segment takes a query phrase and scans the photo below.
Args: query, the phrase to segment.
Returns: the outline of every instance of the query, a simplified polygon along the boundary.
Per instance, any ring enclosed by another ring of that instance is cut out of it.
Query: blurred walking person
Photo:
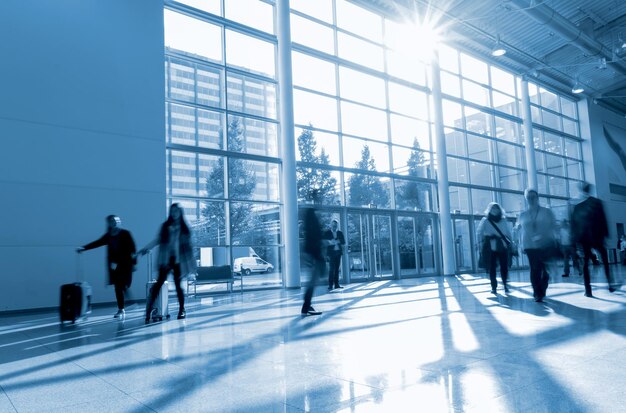
[[[485,217],[482,218],[477,229],[477,237],[480,243],[483,254],[484,265],[488,270],[491,283],[491,293],[496,295],[497,286],[496,271],[499,264],[501,279],[506,293],[509,292],[507,281],[508,281],[508,273],[513,245],[511,232],[503,210],[498,203],[490,202],[485,211]]]
[[[330,229],[325,232],[324,237],[327,244],[327,254],[329,261],[329,269],[328,290],[336,289],[340,289],[344,288],[339,284],[339,270],[343,251],[343,247],[345,244],[345,238],[343,232],[338,229],[338,221],[333,218]]]
[[[132,275],[136,262],[135,254],[136,248],[133,238],[130,232],[121,227],[121,219],[115,215],[110,215],[106,217],[107,231],[101,238],[76,249],[77,253],[101,247],[102,246],[107,246],[107,263],[109,278],[109,285],[114,285],[118,310],[114,317],[124,319],[125,317],[125,296],[132,283]]]
[[[149,322],[154,302],[167,278],[168,274],[172,271],[179,304],[178,320],[186,318],[186,314],[184,302],[184,294],[181,284],[183,278],[196,271],[196,262],[194,256],[190,230],[184,218],[181,206],[177,203],[173,203],[170,207],[168,219],[162,224],[157,238],[139,251],[142,256],[155,246],[159,246],[157,262],[158,266],[158,279],[151,289],[146,308],[146,323]]]
[[[590,195],[591,189],[591,184],[585,182],[581,184],[582,201],[575,205],[572,214],[572,238],[574,242],[582,247],[583,253],[583,271],[585,290],[585,296],[589,297],[593,297],[590,281],[589,260],[592,260],[592,248],[599,252],[602,261],[610,292],[614,292],[619,287],[613,283],[610,272],[607,251],[604,244],[605,239],[608,235],[608,225],[602,202],[598,199]]]
[[[316,204],[318,199],[318,195],[315,191],[312,195],[314,201],[314,205],[309,205],[304,207],[304,215],[303,219],[304,229],[304,236],[303,257],[306,265],[309,269],[311,274],[305,291],[303,304],[301,311],[301,315],[319,315],[323,313],[314,309],[312,305],[312,298],[317,280],[323,275],[325,268],[325,261],[322,252],[322,229],[316,214]]]
[[[625,264],[626,266],[626,235],[622,235],[619,241],[618,242],[618,249],[620,256],[620,260],[624,266]]]
[[[571,242],[571,229],[569,220],[565,219],[560,224],[559,232],[561,252],[563,256],[563,262],[564,268],[562,277],[569,277],[570,273],[570,257],[574,266],[579,276],[581,273],[579,259],[576,246]]]
[[[527,209],[521,213],[519,218],[521,227],[522,248],[528,257],[530,268],[530,280],[532,285],[534,298],[536,302],[542,302],[546,294],[549,282],[549,276],[546,265],[547,261],[552,258],[548,252],[556,248],[555,231],[555,217],[551,210],[539,205],[539,199],[537,191],[533,189],[526,189],[524,194],[527,202]]]

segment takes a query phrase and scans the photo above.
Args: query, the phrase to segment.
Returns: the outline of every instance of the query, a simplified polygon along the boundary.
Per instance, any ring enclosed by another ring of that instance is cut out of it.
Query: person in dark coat
[[[616,288],[612,281],[609,267],[607,251],[604,244],[605,239],[608,235],[608,225],[603,206],[600,200],[590,195],[591,188],[591,184],[585,182],[581,184],[581,191],[583,195],[583,200],[574,206],[571,219],[571,232],[573,242],[581,246],[584,254],[583,263],[583,271],[585,290],[585,296],[592,297],[592,291],[590,282],[589,261],[592,257],[592,248],[600,253],[601,259],[604,266],[604,270],[610,292],[614,292]]]
[[[341,259],[343,252],[343,247],[345,244],[345,238],[343,232],[338,229],[338,222],[335,218],[331,224],[331,228],[324,233],[324,239],[327,244],[326,250],[329,261],[329,277],[328,281],[329,285],[328,289],[332,290],[333,288],[338,289],[344,288],[339,283],[339,270]]]
[[[125,309],[124,300],[126,292],[131,285],[132,281],[132,275],[136,262],[135,254],[136,248],[132,235],[129,231],[121,228],[121,219],[115,215],[110,215],[106,218],[107,226],[107,231],[101,238],[76,249],[78,253],[103,246],[107,245],[107,263],[109,278],[109,284],[114,285],[118,311],[113,317],[123,319],[125,316]]]
[[[186,313],[184,305],[184,294],[181,284],[184,277],[196,271],[196,262],[194,256],[190,230],[184,218],[181,206],[177,203],[173,203],[170,207],[168,219],[162,224],[157,238],[139,251],[138,255],[143,255],[158,244],[159,248],[157,261],[159,272],[157,281],[153,285],[148,298],[145,322],[149,322],[154,302],[170,271],[173,272],[174,279],[179,305],[178,319],[186,319]]]
[[[304,209],[303,223],[304,227],[304,236],[303,257],[311,272],[311,276],[304,295],[304,302],[301,311],[301,315],[319,315],[323,312],[315,310],[311,304],[315,286],[317,279],[321,277],[325,269],[325,261],[322,252],[322,245],[323,239],[321,226],[316,214],[316,207],[307,205]],[[314,200],[316,198],[314,193]]]

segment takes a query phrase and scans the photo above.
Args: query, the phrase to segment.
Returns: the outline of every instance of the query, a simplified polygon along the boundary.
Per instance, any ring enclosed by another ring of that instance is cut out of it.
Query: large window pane
[[[562,96],[560,98],[562,114],[571,118],[577,119],[577,117],[576,102],[572,101]]]
[[[390,204],[390,190],[391,182],[389,178],[366,174],[358,174],[344,173],[346,181],[345,185],[346,199],[349,206],[369,207],[372,206],[378,208],[389,208]]]
[[[557,112],[559,111],[559,102],[557,96],[553,93],[543,88],[539,89],[541,96],[541,105],[546,108],[550,109]]]
[[[447,157],[448,174],[448,178],[450,182],[464,183],[469,183],[467,168],[467,160],[457,159],[459,158]]]
[[[494,193],[491,191],[482,190],[478,189],[472,189],[471,191],[473,214],[483,214],[486,208],[489,203],[494,201]]]
[[[281,224],[279,206],[275,205],[267,204],[244,202],[231,202],[230,207],[231,241],[232,245],[247,245],[251,246],[276,245],[280,244],[280,230]]]
[[[454,49],[445,45],[440,45],[439,50],[439,62],[441,69],[443,69],[455,73],[459,74],[459,61],[458,52]]]
[[[491,65],[491,83],[493,88],[506,93],[509,95],[515,96],[515,83],[513,75],[498,68]]]
[[[508,217],[514,217],[519,216],[520,213],[526,209],[525,200],[523,195],[519,194],[507,193],[503,192],[501,195],[501,205],[505,212]]]
[[[294,115],[295,123],[301,125],[311,125],[315,127],[332,131],[337,131],[337,103],[335,99],[330,98],[317,94],[294,89]]]
[[[187,219],[194,238],[194,246],[198,248],[213,246],[221,246],[226,245],[226,230],[225,207],[224,202],[218,202],[202,200],[198,200],[197,216],[192,216],[192,212],[185,208],[185,216]],[[209,252],[205,250],[203,253]],[[227,262],[222,263],[227,265]],[[201,252],[201,259],[203,254]]]
[[[463,157],[467,156],[465,145],[465,136],[463,132],[448,128],[444,128],[444,132],[446,139],[446,145],[447,153],[451,155],[463,156]]]
[[[489,91],[488,89],[473,82],[463,79],[462,82],[463,94],[463,98],[468,101],[475,103],[482,106],[489,106]]]
[[[492,171],[493,166],[490,164],[470,161],[469,163],[470,177],[470,183],[474,185],[487,186],[493,186],[493,182]]]
[[[520,147],[508,144],[501,142],[496,142],[498,158],[498,163],[502,165],[510,166],[520,168],[524,168],[525,166],[523,162],[523,149]]]
[[[490,145],[491,141],[485,138],[476,136],[475,135],[467,134],[468,154],[469,158],[485,161],[491,161],[490,149]]]
[[[450,209],[452,213],[462,213],[464,214],[469,213],[469,191],[467,188],[452,186],[449,187],[450,201]]]
[[[565,155],[569,157],[577,159],[581,159],[580,154],[580,143],[571,139],[565,138],[564,137],[565,149]]]
[[[551,153],[558,154],[562,154],[562,140],[561,136],[553,134],[548,132],[544,132],[544,150]]]
[[[455,127],[459,129],[463,129],[462,114],[462,108],[460,104],[444,99],[442,100],[443,116],[443,122],[445,126]]]
[[[383,79],[375,76],[368,75],[362,72],[339,66],[340,88],[340,93],[342,98],[351,100],[382,108],[386,107],[385,83]]]
[[[333,5],[332,0],[317,0],[313,1],[309,0],[290,0],[290,5],[291,9],[296,10],[313,17],[331,23],[333,22]]]
[[[165,47],[178,51],[189,54],[197,58],[220,62],[222,61],[222,31],[220,27],[200,20],[196,19],[165,9],[164,12]]]
[[[418,120],[395,114],[390,114],[391,128],[391,139],[393,143],[410,147],[413,147],[415,140],[417,139],[419,148],[423,150],[430,150],[429,124],[423,121]]]
[[[478,82],[484,84],[488,84],[488,65],[481,61],[464,53],[461,53],[461,72],[463,76],[467,78]]]
[[[336,0],[337,26],[351,32],[380,43],[382,42],[382,17],[369,11],[355,5],[344,0]]]
[[[219,69],[198,65],[196,69],[196,89],[197,95],[196,100],[198,104],[215,107],[223,107],[222,90],[222,85],[223,71]]]
[[[226,60],[228,65],[235,66],[246,70],[273,78],[275,75],[275,46],[271,43],[230,30],[226,30]]]
[[[355,135],[382,141],[387,141],[387,123],[386,112],[347,102],[341,102],[342,127],[343,133]]]
[[[498,138],[504,140],[515,143],[519,143],[519,124],[515,122],[502,118],[496,116],[495,119],[496,130],[494,135]]]
[[[566,179],[557,177],[549,176],[548,178],[548,182],[550,194],[558,196],[568,196],[567,192]]]
[[[571,179],[582,180],[582,171],[581,173],[582,167],[582,163],[580,162],[568,159],[566,160],[567,166],[567,176]]]
[[[169,66],[169,97],[173,99],[189,102],[195,102],[195,69],[193,65],[187,62],[176,59],[172,59]]]
[[[557,156],[549,154],[545,154],[546,164],[546,172],[550,174],[561,176],[565,176],[563,162],[564,158]]]
[[[335,55],[334,36],[333,29],[330,28],[294,14],[291,14],[291,31],[292,41],[332,55]]]
[[[520,191],[524,190],[524,172],[516,169],[505,168],[503,167],[499,167],[499,187],[503,189],[507,189]]]
[[[294,85],[303,87],[325,93],[335,95],[336,93],[336,79],[335,66],[333,63],[323,60],[301,53],[293,51],[292,55],[293,73],[293,81]]]
[[[395,179],[396,209],[418,211],[432,211],[432,185],[428,183]]]
[[[381,143],[352,138],[345,136],[343,138],[343,145],[344,165],[345,167],[369,170],[375,170],[381,172],[389,172],[389,146],[385,144]],[[369,153],[369,157],[365,160],[363,149],[367,146]]]
[[[426,85],[426,65],[418,59],[415,53],[409,53],[405,54],[400,51],[396,51],[387,49],[386,55],[387,63],[387,73],[392,76],[412,82],[421,85]]]
[[[171,194],[175,196],[198,196],[219,198],[224,196],[223,185],[224,180],[223,167],[223,158],[215,156],[182,151],[168,150],[167,154],[168,158],[168,163],[171,167]]]
[[[393,146],[392,149],[394,166],[393,173],[401,175],[409,175],[422,178],[430,178],[432,177],[430,153],[408,148]]]
[[[274,23],[273,19],[274,13],[273,6],[258,0],[225,0],[225,17],[251,27],[270,33],[274,34]]]
[[[352,36],[342,33],[337,33],[339,53],[339,57],[362,65],[376,70],[383,71],[383,51],[382,47],[377,46]]]
[[[492,91],[493,108],[502,112],[515,116],[517,115],[518,111],[517,101],[514,97],[494,91]]]
[[[182,144],[187,145],[196,145],[195,109],[191,107],[181,105],[172,104],[168,105],[170,111],[170,121],[171,131],[168,137],[168,143]]]
[[[278,156],[278,147],[277,124],[253,119],[234,116],[229,116],[228,121],[228,129],[227,138],[229,151],[240,152],[269,156]]]
[[[228,181],[229,185],[229,196],[231,199],[244,200],[258,200],[279,201],[278,174],[278,166],[277,164],[241,159],[232,157],[228,159],[229,171]]]
[[[223,118],[223,114],[206,110],[198,109],[197,112],[198,136],[198,147],[221,149],[223,144],[222,135],[223,126],[224,122]]]
[[[558,130],[562,130],[560,119],[560,116],[557,115],[551,112],[544,110],[542,110],[542,118],[543,116],[542,124],[545,126]]]
[[[296,139],[296,159],[299,161],[334,165],[339,166],[340,164],[339,143],[338,136],[334,134],[317,131],[312,131],[305,129],[297,128],[295,133]]]
[[[396,112],[426,120],[428,120],[428,98],[426,94],[417,90],[391,82],[389,82],[389,105],[391,110]]]
[[[323,168],[311,168],[299,166],[296,169],[298,197],[298,202],[311,204],[317,199],[321,204],[328,205],[341,205],[341,184],[340,172]]]
[[[460,78],[458,76],[450,74],[442,70],[441,75],[441,88],[443,93],[456,97],[460,98],[461,96]]]
[[[492,115],[480,111],[468,106],[464,107],[466,119],[466,129],[472,132],[484,135],[491,135],[492,123]]]
[[[237,74],[227,73],[228,106],[229,110],[237,111],[259,116],[270,118],[276,118],[276,85],[272,83],[263,81]]]
[[[579,136],[578,129],[578,122],[566,118],[562,118],[563,126],[563,132],[570,134],[570,135]]]

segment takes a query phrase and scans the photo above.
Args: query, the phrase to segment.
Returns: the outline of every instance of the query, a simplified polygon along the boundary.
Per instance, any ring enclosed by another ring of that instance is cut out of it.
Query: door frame
[[[402,275],[400,265],[400,254],[399,247],[397,247],[394,256],[397,263],[397,279],[403,279],[423,277],[434,276],[440,274],[441,266],[439,222],[437,213],[431,212],[422,212],[404,211],[400,210],[394,214],[395,224],[395,231],[396,245],[399,245],[399,239],[397,227],[398,226],[399,218],[406,217],[415,219],[421,216],[425,216],[431,219],[432,225],[431,229],[432,235],[434,261],[433,263],[434,267],[433,272],[424,273],[420,270],[417,255],[416,256],[416,268],[415,273],[411,273]],[[415,241],[418,241],[414,233]],[[415,253],[417,254],[417,248]]]
[[[368,220],[368,241],[369,239],[368,254],[369,264],[367,277],[355,279],[355,282],[370,282],[384,280],[397,279],[397,267],[396,262],[397,248],[394,247],[397,243],[396,225],[394,225],[395,215],[393,211],[364,208],[345,208],[345,218],[344,223],[346,239],[348,245],[350,235],[347,229],[348,214],[356,214],[365,215]],[[389,229],[390,233],[389,237],[391,253],[391,271],[389,275],[375,277],[375,268],[374,245],[371,241],[374,239],[373,216],[377,215],[389,217],[390,223]],[[344,268],[348,283],[352,282],[352,278],[349,269],[349,252],[347,247],[344,251]]]

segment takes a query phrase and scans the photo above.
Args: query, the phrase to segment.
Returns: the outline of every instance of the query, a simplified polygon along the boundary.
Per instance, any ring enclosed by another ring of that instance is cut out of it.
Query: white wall
[[[580,102],[579,106],[581,117],[582,136],[586,139],[591,138],[584,146],[585,166],[585,172],[587,180],[596,183],[595,187],[598,198],[604,201],[609,224],[610,238],[607,242],[607,248],[615,248],[617,241],[616,223],[626,223],[626,197],[619,196],[610,192],[609,184],[626,184],[626,172],[619,158],[610,147],[604,135],[603,127],[607,125],[619,145],[626,151],[626,118],[587,100]],[[585,111],[590,116],[588,125],[583,120]],[[591,153],[593,162],[588,162]]]
[[[101,236],[105,229],[105,215],[120,214],[124,226],[132,232],[139,247],[153,238],[165,214],[164,60],[163,33],[163,2],[159,0],[60,0],[56,1],[4,0],[0,3],[0,183],[0,311],[58,306],[60,285],[75,280],[78,276],[75,248]],[[94,302],[114,302],[113,287],[106,287],[105,248],[82,254],[84,277],[94,287]],[[136,298],[145,298],[146,264],[144,259],[136,272],[132,292]]]

